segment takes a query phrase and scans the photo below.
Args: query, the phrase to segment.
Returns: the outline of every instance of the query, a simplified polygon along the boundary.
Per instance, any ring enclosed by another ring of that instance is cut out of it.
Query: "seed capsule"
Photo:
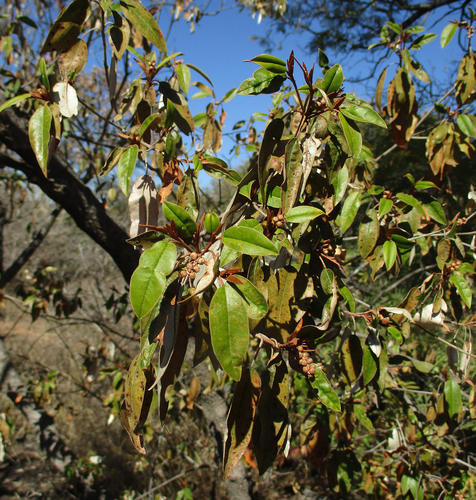
[[[198,258],[198,254],[196,252],[192,252],[191,254],[190,252],[190,258],[193,262],[194,261]]]
[[[189,273],[190,280],[191,279],[195,279],[196,275],[196,273],[192,271],[192,272]]]

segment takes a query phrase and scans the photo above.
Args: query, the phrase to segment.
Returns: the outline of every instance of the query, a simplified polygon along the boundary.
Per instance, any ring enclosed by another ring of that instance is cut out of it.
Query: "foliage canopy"
[[[414,24],[422,7],[397,4],[409,14],[404,22],[395,22],[392,2],[378,2],[391,17],[380,29],[377,45],[398,55],[399,65],[386,67],[376,82],[375,107],[343,89],[344,69],[320,51],[318,66],[307,67],[291,53],[287,61],[264,53],[251,59],[258,67],[251,76],[220,99],[216,98],[209,79],[201,69],[169,52],[154,9],[146,9],[138,0],[104,1],[73,0],[41,36],[41,52],[27,68],[22,66],[29,49],[16,31],[24,24],[36,28],[36,22],[25,16],[12,16],[1,45],[11,69],[3,69],[5,102],[0,106],[0,141],[18,157],[0,153],[3,165],[20,171],[72,214],[78,224],[111,254],[130,285],[130,300],[140,335],[138,350],[123,381],[124,397],[118,414],[138,453],[145,454],[143,430],[148,417],[165,421],[176,380],[184,366],[188,342],[194,338],[193,366],[207,362],[216,385],[233,387],[222,463],[227,477],[247,450],[252,450],[260,475],[270,468],[278,455],[299,449],[318,470],[327,487],[344,496],[354,489],[364,498],[443,498],[470,486],[467,472],[474,473],[472,443],[476,435],[476,395],[472,353],[475,191],[468,181],[458,192],[451,189],[456,170],[475,161],[476,56],[472,50],[475,15],[467,8],[461,21],[448,24],[439,37]],[[236,95],[270,94],[271,107],[261,136],[251,127],[237,131],[235,147],[255,152],[243,176],[219,158],[224,116],[219,110]],[[459,34],[467,40],[454,84],[430,110],[421,111],[414,82],[431,83],[414,53],[429,42],[447,46]],[[373,181],[379,164],[408,149],[416,139],[425,139],[426,172],[404,172],[397,192]],[[115,179],[129,202],[132,229],[128,238],[110,218],[88,184],[95,181],[97,194],[113,197]],[[198,176],[200,171],[234,189],[227,207],[219,214],[208,209],[200,190]],[[88,51],[100,44],[104,51],[103,81],[87,72]],[[192,116],[186,99],[192,86],[209,101],[203,113]],[[388,127],[394,146],[378,156],[365,137],[381,138]],[[349,23],[369,24],[361,2],[349,2]],[[359,49],[367,45],[375,33],[368,31],[355,41]],[[321,8],[330,8],[333,2],[318,2]]]

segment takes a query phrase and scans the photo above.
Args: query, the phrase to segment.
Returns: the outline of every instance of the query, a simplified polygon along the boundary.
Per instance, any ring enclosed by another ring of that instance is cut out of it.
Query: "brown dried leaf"
[[[231,472],[247,449],[251,439],[256,410],[260,388],[260,379],[258,373],[254,370],[243,370],[241,380],[237,383],[232,403],[227,420],[227,427],[228,431],[225,445],[224,466],[224,470],[225,478],[228,478]]]

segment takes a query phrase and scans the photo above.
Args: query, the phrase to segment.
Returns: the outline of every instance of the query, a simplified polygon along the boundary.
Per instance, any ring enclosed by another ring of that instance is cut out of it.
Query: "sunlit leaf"
[[[137,145],[133,145],[126,149],[120,156],[118,163],[117,173],[121,189],[125,196],[128,197],[129,195],[130,180],[132,175],[134,171],[137,160],[139,150]]]
[[[273,73],[282,74],[286,74],[286,62],[274,56],[266,54],[262,54],[249,60],[249,62],[254,62],[269,71]]]
[[[360,191],[352,191],[347,197],[342,208],[341,214],[339,215],[338,222],[344,234],[352,224],[360,207],[361,203],[361,197],[362,195]]]
[[[256,319],[258,320],[265,316],[268,311],[268,307],[266,299],[258,289],[247,279],[242,276],[238,276],[238,278],[241,283],[236,283],[230,282],[229,284],[241,297],[246,310],[247,316],[251,319]]]
[[[224,244],[232,249],[248,255],[260,255],[264,256],[269,255],[278,255],[279,252],[273,243],[265,236],[260,232],[254,229],[246,227],[231,227],[224,232],[222,240]]]
[[[130,289],[130,293],[131,305],[137,317],[141,318],[147,315],[162,297],[166,286],[166,279],[163,273],[156,269],[151,267],[139,266],[134,272],[131,278]]]
[[[365,259],[373,250],[379,237],[380,229],[377,212],[374,210],[369,210],[359,227],[358,245],[361,256]]]
[[[324,211],[315,207],[302,205],[291,208],[286,214],[286,218],[287,222],[294,223],[300,223],[309,221],[314,219],[324,214]]]
[[[343,113],[339,113],[339,119],[341,123],[343,131],[347,141],[348,146],[354,157],[358,157],[361,151],[362,147],[362,137],[360,131],[358,127],[353,120],[345,117]]]
[[[445,400],[448,406],[448,415],[452,418],[459,413],[462,403],[462,399],[461,390],[459,385],[456,381],[452,379],[448,379],[445,383],[444,390]]]
[[[241,377],[242,367],[248,347],[249,339],[249,333],[248,320],[242,299],[238,293],[229,286],[225,286],[218,289],[213,296],[210,306],[209,318],[211,339],[214,352],[224,371],[233,379],[238,381]]]
[[[39,165],[45,176],[47,171],[47,166],[49,158],[49,149],[50,133],[52,118],[52,114],[50,108],[47,106],[40,106],[35,112],[30,119],[28,132],[31,146],[34,152]]]
[[[163,211],[165,216],[169,221],[173,220],[178,230],[181,237],[189,241],[195,233],[197,229],[195,221],[187,211],[181,207],[175,204],[165,201],[163,203]]]
[[[337,64],[332,67],[325,73],[323,81],[318,84],[318,87],[328,94],[335,91],[339,90],[343,83],[344,77],[341,65]]]
[[[168,53],[164,36],[151,13],[137,0],[121,0],[120,3],[123,14],[140,33],[148,41],[157,47],[163,54]]]
[[[386,241],[383,246],[383,253],[385,264],[388,272],[392,268],[396,260],[397,254],[397,247],[396,243],[392,240],[393,241]]]
[[[341,412],[341,405],[339,399],[337,395],[333,389],[325,373],[319,368],[317,368],[314,374],[314,378],[309,380],[311,385],[317,392],[319,400],[327,407],[334,411]]]
[[[14,97],[10,99],[9,99],[2,104],[0,106],[0,112],[11,106],[18,104],[24,100],[28,98],[32,97],[30,93],[26,93]]]
[[[177,251],[176,247],[173,243],[164,241],[159,241],[150,248],[143,252],[140,258],[140,266],[157,270],[166,276],[172,272],[174,268],[177,256]]]
[[[465,278],[459,272],[454,272],[450,277],[450,281],[457,289],[460,296],[467,307],[470,308],[472,303],[472,295],[471,290]]]
[[[371,108],[366,106],[359,106],[352,104],[344,105],[339,108],[340,112],[344,114],[348,118],[352,120],[361,122],[370,123],[378,126],[383,128],[387,128],[385,121],[381,118],[379,114]]]
[[[267,70],[264,68],[260,68],[254,72],[252,77],[243,82],[238,89],[237,93],[241,95],[253,95],[274,93],[279,90],[286,78],[281,74],[277,74]]]
[[[440,42],[443,49],[447,46],[455,34],[459,26],[455,23],[451,23],[444,28],[441,33],[441,38]]]

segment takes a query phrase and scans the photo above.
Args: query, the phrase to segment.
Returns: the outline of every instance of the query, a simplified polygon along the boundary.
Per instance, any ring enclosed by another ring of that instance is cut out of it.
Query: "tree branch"
[[[113,259],[126,280],[129,280],[138,263],[139,252],[126,242],[128,235],[109,215],[103,205],[86,185],[82,183],[66,159],[58,151],[52,159],[48,167],[48,177],[44,176],[38,164],[33,151],[30,146],[28,135],[28,117],[15,108],[8,108],[0,114],[0,143],[4,144],[7,148],[18,155],[23,161],[14,160],[11,156],[0,152],[0,168],[9,167],[24,173],[28,181],[36,185],[51,199],[67,211],[79,228],[89,236],[105,250]]]

